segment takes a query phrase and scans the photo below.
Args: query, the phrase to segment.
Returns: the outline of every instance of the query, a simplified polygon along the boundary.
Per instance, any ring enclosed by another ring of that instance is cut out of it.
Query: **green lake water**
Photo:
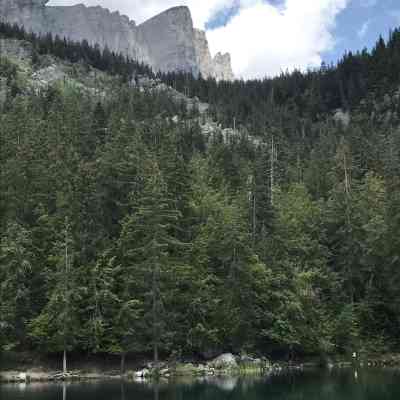
[[[389,370],[371,369],[358,371],[349,369],[338,371],[309,371],[281,374],[263,378],[241,379],[230,378],[224,379],[211,379],[200,381],[182,381],[174,383],[161,383],[157,384],[108,382],[81,384],[36,384],[0,385],[0,399],[15,400],[183,400],[302,400],[400,400],[400,370]]]

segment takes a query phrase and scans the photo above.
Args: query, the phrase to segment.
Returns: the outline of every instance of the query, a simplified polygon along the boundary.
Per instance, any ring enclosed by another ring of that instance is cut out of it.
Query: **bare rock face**
[[[204,78],[213,77],[219,80],[234,80],[234,75],[232,69],[231,62],[231,58],[229,53],[224,54],[218,53],[212,58],[209,48],[207,37],[205,32],[200,30],[195,29],[194,36],[197,60],[201,73]]]
[[[92,45],[98,44],[103,48],[107,46],[114,51],[123,53],[150,64],[146,48],[138,43],[135,23],[125,16],[121,16],[118,12],[112,13],[108,10],[100,7],[87,7],[81,4],[68,7],[46,7],[47,0],[0,0],[0,16],[9,22],[24,26],[26,30],[42,34],[50,33],[78,41],[85,39]]]
[[[193,38],[193,24],[190,12],[187,7],[175,7],[164,12],[154,17],[138,26],[138,31],[140,42],[148,44],[149,54],[152,66],[161,71],[180,71],[191,72],[196,74],[200,71],[196,61],[196,55]]]
[[[222,53],[217,53],[214,58],[213,61],[213,71],[214,77],[218,80],[225,80],[229,81],[234,80],[234,76],[231,64],[231,57],[229,53],[221,54]]]
[[[16,23],[22,26],[27,26],[30,28],[39,28],[38,22],[42,23],[42,19],[40,16],[44,8],[47,1],[43,0],[0,0],[0,18],[7,21],[12,23]]]
[[[25,7],[44,6],[45,5],[50,1],[48,0],[0,0],[0,9],[2,13],[4,9],[16,8],[23,9],[21,8]]]
[[[201,73],[204,78],[214,77],[214,67],[207,39],[206,32],[196,29],[194,31],[194,41],[196,53],[196,59]]]
[[[81,4],[73,6],[46,6],[49,0],[0,0],[0,19],[23,26],[28,31],[44,34],[50,32],[61,37],[65,37],[78,41],[85,39],[92,45],[98,44],[102,48],[108,47],[112,51],[125,54],[149,65],[156,71],[179,71],[190,72],[196,75],[200,73],[206,77],[212,76],[218,79],[233,79],[232,68],[226,64],[230,61],[230,57],[219,56],[212,61],[205,33],[194,29],[190,11],[187,7],[174,7],[154,17],[138,26],[127,17],[100,7],[87,7]]]

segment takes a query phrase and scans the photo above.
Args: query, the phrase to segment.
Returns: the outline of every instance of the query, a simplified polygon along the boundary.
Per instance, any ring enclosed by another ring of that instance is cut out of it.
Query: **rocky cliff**
[[[223,53],[217,53],[214,58],[213,61],[213,76],[218,80],[233,80],[234,76],[233,71],[231,65],[231,57],[229,53],[221,54]]]
[[[207,39],[206,32],[196,29],[194,31],[194,40],[196,52],[196,60],[203,77],[207,78],[214,75],[213,62],[209,48]]]
[[[175,7],[164,12],[150,19],[137,27],[138,36],[139,41],[148,49],[151,65],[160,70],[165,71],[181,70],[184,71],[191,71],[195,74],[199,74],[200,70],[196,60],[196,52],[194,42],[194,31],[193,24],[190,12],[187,7]]]
[[[209,48],[206,32],[196,29],[194,31],[194,37],[197,65],[199,66],[201,74],[206,78],[213,77],[219,80],[233,80],[234,76],[231,65],[231,59],[229,54],[227,53],[223,55],[217,52],[216,57],[212,58]]]
[[[85,39],[92,45],[98,44],[103,48],[107,46],[110,50],[126,54],[149,65],[156,71],[183,71],[195,74],[201,73],[205,77],[214,77],[218,79],[233,79],[233,75],[229,55],[225,56],[218,55],[212,60],[205,32],[194,29],[190,12],[187,7],[175,7],[164,12],[139,25],[127,17],[100,7],[87,7],[81,4],[73,6],[47,6],[48,0],[0,0],[0,17],[4,20],[24,26],[26,30],[42,34],[50,32],[57,35],[79,41]]]

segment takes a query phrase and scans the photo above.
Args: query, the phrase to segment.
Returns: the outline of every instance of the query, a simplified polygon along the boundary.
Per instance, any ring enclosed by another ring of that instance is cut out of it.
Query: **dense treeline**
[[[24,28],[17,25],[6,22],[0,20],[0,37],[11,39],[25,40],[31,43],[33,47],[33,60],[34,64],[38,60],[39,55],[51,54],[61,59],[74,63],[83,62],[88,64],[101,71],[105,71],[111,74],[121,76],[125,82],[140,74],[153,76],[151,68],[146,65],[121,54],[114,53],[107,48],[101,49],[99,45],[92,46],[85,40],[78,42],[65,38],[54,36],[50,33],[43,35],[38,35],[32,32],[26,32]]]
[[[203,100],[207,95],[216,115],[227,120],[233,117],[253,135],[262,133],[264,144],[256,145],[244,135],[225,142],[217,135],[207,143],[195,117],[158,94],[150,95],[121,86],[106,100],[96,103],[88,94],[64,84],[29,94],[17,86],[18,69],[11,63],[1,59],[0,75],[6,78],[7,101],[0,114],[0,348],[4,350],[36,349],[42,352],[74,351],[122,355],[153,352],[154,358],[210,353],[226,350],[271,354],[310,353],[324,355],[337,352],[398,350],[400,333],[400,264],[398,236],[400,225],[400,160],[399,123],[400,99],[397,74],[387,69],[375,74],[379,81],[367,81],[366,92],[344,97],[349,106],[339,100],[325,100],[329,93],[350,93],[350,79],[336,80],[341,67],[301,74],[297,73],[262,82],[232,83],[185,79]],[[351,111],[351,123],[339,123],[329,116],[338,105]],[[353,57],[371,62],[348,76],[361,76],[381,59],[364,53]],[[398,66],[385,50],[384,65]],[[262,131],[250,130],[260,119],[264,125]],[[317,86],[323,82],[331,91]]]
[[[370,52],[365,49],[361,52],[354,53],[349,52],[335,65],[323,65],[320,69],[303,72],[297,71],[284,73],[278,77],[251,81],[217,82],[213,79],[198,79],[189,74],[175,73],[161,74],[162,79],[179,90],[195,96],[213,105],[213,114],[226,125],[231,126],[235,117],[237,124],[245,126],[254,134],[263,136],[278,120],[277,110],[283,109],[298,121],[305,119],[314,121],[323,118],[327,112],[337,109],[350,110],[358,106],[361,100],[368,96],[372,92],[382,94],[386,93],[400,82],[400,73],[398,67],[400,63],[400,28],[391,31],[387,42],[381,36]]]

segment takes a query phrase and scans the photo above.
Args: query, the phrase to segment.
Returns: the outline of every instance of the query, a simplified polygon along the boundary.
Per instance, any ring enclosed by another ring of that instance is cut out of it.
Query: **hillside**
[[[0,228],[0,348],[4,351],[35,350],[42,354],[66,352],[121,355],[154,354],[162,358],[207,357],[226,351],[283,357],[396,351],[399,347],[399,255],[398,236],[400,220],[399,172],[400,160],[399,126],[398,31],[386,43],[380,40],[372,53],[348,54],[337,66],[253,82],[219,82],[192,78],[184,73],[154,76],[148,67],[83,44],[37,37],[3,24],[1,29],[0,86],[1,109],[0,116]]]

